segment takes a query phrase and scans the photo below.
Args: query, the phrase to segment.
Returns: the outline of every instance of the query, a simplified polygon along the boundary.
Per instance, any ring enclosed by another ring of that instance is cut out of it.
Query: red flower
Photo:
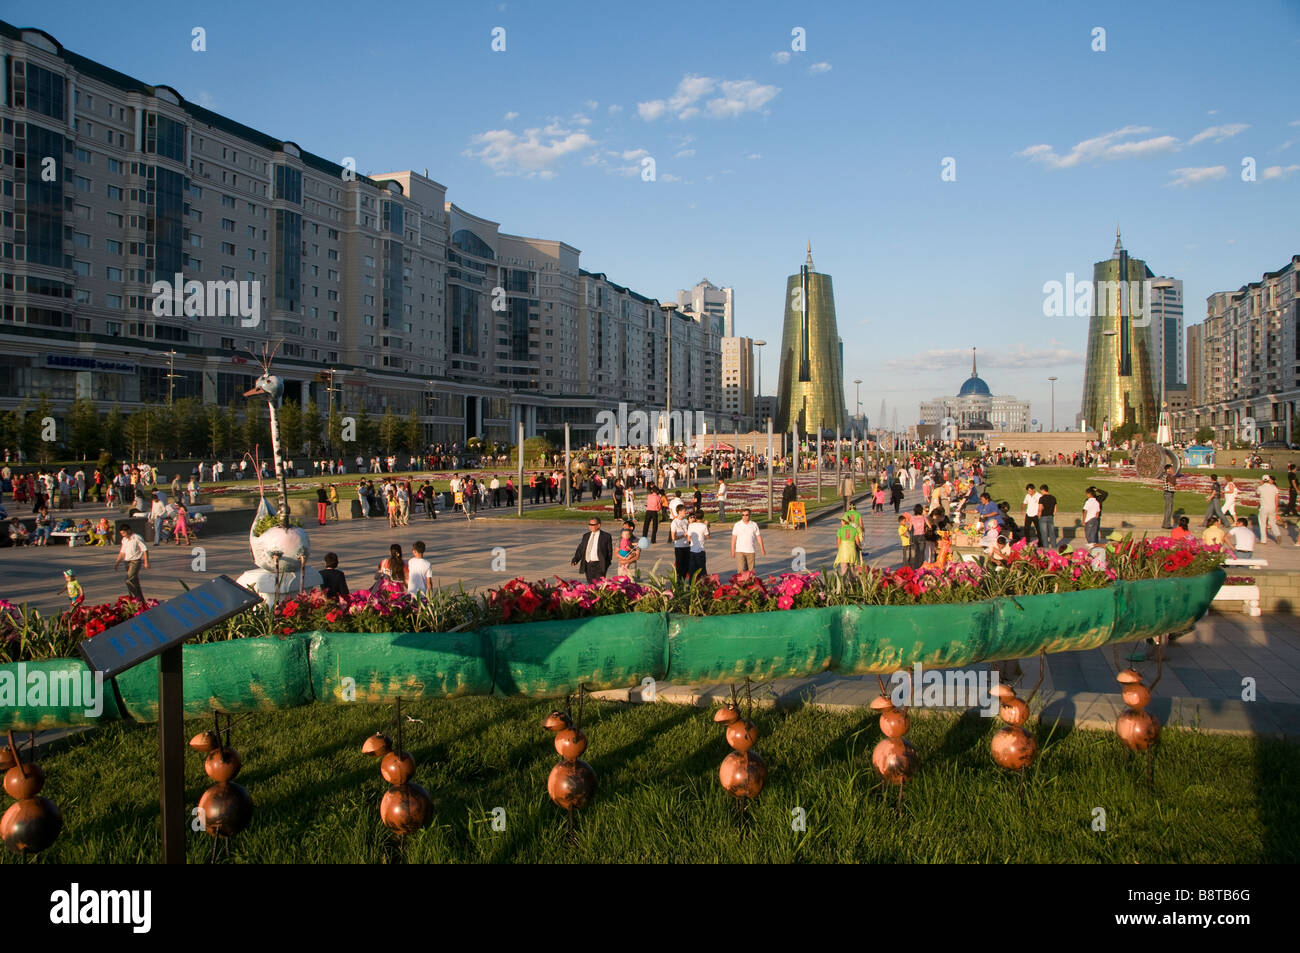
[[[338,622],[342,617],[342,613],[337,610],[332,610],[326,613],[326,619],[330,622]]]
[[[293,628],[286,626],[281,629],[281,634],[293,634]]]

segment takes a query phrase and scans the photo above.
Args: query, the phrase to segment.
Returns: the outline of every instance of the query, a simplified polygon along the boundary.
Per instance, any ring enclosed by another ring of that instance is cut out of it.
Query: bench
[[[1259,604],[1261,597],[1259,587],[1255,585],[1231,585],[1222,587],[1216,594],[1212,601],[1217,602],[1239,601],[1244,602],[1249,615],[1255,618],[1263,614]]]
[[[186,507],[188,514],[192,517],[198,515],[207,514],[215,512],[215,506],[210,504],[200,504]],[[130,513],[130,518],[148,518],[148,511],[137,511]]]
[[[1225,565],[1234,567],[1265,568],[1268,566],[1268,561],[1264,559],[1254,558],[1241,559],[1233,558],[1225,560]]]
[[[71,530],[64,530],[51,532],[49,536],[51,540],[58,538],[66,538],[68,547],[88,544],[90,533]]]

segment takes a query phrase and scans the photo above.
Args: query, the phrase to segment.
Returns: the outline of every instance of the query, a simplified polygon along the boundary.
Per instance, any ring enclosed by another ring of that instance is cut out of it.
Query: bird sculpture
[[[310,550],[308,534],[303,528],[291,526],[289,520],[287,478],[282,451],[278,411],[283,401],[284,381],[270,371],[274,351],[268,349],[262,362],[263,372],[244,395],[248,398],[266,399],[269,412],[273,462],[277,484],[277,508],[272,508],[266,501],[259,468],[255,465],[262,497],[250,533],[250,547],[257,569],[242,573],[237,582],[258,592],[272,606],[281,592],[289,590],[296,580],[298,590],[321,585],[322,581],[318,571],[306,565]],[[256,527],[263,517],[274,514],[279,516],[279,524],[256,534]]]

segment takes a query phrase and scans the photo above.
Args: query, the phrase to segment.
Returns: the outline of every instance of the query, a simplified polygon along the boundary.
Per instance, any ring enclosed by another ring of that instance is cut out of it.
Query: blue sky
[[[833,276],[848,381],[861,377],[863,410],[875,420],[883,398],[906,424],[923,398],[952,393],[968,372],[971,346],[992,389],[1032,400],[1034,418],[1049,418],[1047,376],[1057,374],[1056,424],[1070,425],[1080,404],[1087,319],[1043,317],[1043,282],[1090,276],[1092,263],[1110,255],[1118,222],[1127,248],[1157,273],[1183,279],[1189,324],[1203,318],[1207,294],[1240,287],[1300,253],[1300,108],[1293,104],[1300,71],[1300,3],[1290,0],[1249,2],[800,4],[676,2],[338,3],[76,3],[46,0],[39,6],[0,2],[0,18],[44,29],[70,49],[334,160],[354,155],[362,173],[426,168],[458,206],[500,222],[504,231],[564,240],[582,250],[582,266],[662,300],[703,277],[736,288],[738,334],[779,340],[785,277],[798,269],[810,238],[817,267]],[[778,366],[767,347],[762,382],[771,394]],[[191,51],[191,30],[206,30],[207,52]],[[956,181],[940,181],[943,157],[955,158]],[[1242,158],[1255,159],[1256,182],[1242,182]],[[505,51],[491,50],[495,27],[505,28]],[[1105,52],[1092,51],[1095,27],[1105,29]],[[806,50],[791,50],[795,27],[805,30]],[[646,156],[655,159],[655,181],[641,178]]]

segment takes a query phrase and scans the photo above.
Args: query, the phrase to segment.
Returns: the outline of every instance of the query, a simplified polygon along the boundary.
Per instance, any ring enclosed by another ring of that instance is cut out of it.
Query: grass
[[[1035,485],[1048,484],[1051,492],[1058,500],[1057,521],[1081,516],[1086,487],[1093,485],[1106,490],[1109,495],[1102,506],[1108,514],[1147,514],[1162,515],[1164,511],[1163,491],[1134,481],[1116,478],[1112,472],[1104,469],[1047,466],[1030,468],[1014,467],[993,467],[988,472],[989,492],[995,501],[1004,499],[1010,503],[1012,514],[1019,516],[1027,484],[1032,481]],[[1187,515],[1193,517],[1193,525],[1199,525],[1199,518],[1204,514],[1207,502],[1201,493],[1180,491],[1175,494],[1175,515]]]
[[[421,721],[405,727],[406,745],[417,761],[416,779],[434,798],[434,821],[404,845],[406,862],[637,862],[1251,863],[1300,861],[1300,806],[1292,795],[1300,778],[1294,745],[1283,741],[1206,735],[1190,730],[1166,730],[1156,759],[1154,790],[1147,785],[1145,759],[1126,754],[1113,734],[1039,725],[1040,757],[1022,782],[993,765],[987,748],[995,722],[973,716],[930,714],[914,717],[910,737],[921,755],[921,771],[906,789],[899,814],[893,789],[885,790],[871,769],[870,754],[880,735],[874,714],[865,709],[842,713],[809,708],[755,711],[760,750],[770,768],[767,786],[742,819],[718,782],[718,766],[729,749],[709,710],[668,704],[634,705],[587,700],[583,726],[591,740],[586,756],[599,778],[595,801],[577,815],[574,839],[567,836],[565,815],[545,796],[546,777],[557,759],[542,720],[553,705],[546,700],[470,698],[415,701],[402,709]],[[377,863],[394,858],[390,838],[378,819],[378,802],[386,788],[375,761],[360,754],[361,741],[393,718],[392,706],[311,706],[236,719],[233,742],[245,764],[239,779],[257,803],[251,827],[234,840],[230,858],[241,863]],[[66,825],[58,841],[39,858],[48,863],[153,863],[159,851],[156,726],[119,724],[61,739],[40,761],[48,776],[44,794],[60,805]],[[186,750],[187,811],[208,785],[196,753]],[[189,862],[206,862],[211,844],[205,833],[191,832],[186,843]],[[1106,810],[1106,832],[1091,829],[1096,806]],[[793,809],[806,811],[806,832],[792,830]],[[505,831],[491,829],[495,807],[505,808]],[[189,721],[186,736],[211,724]]]

